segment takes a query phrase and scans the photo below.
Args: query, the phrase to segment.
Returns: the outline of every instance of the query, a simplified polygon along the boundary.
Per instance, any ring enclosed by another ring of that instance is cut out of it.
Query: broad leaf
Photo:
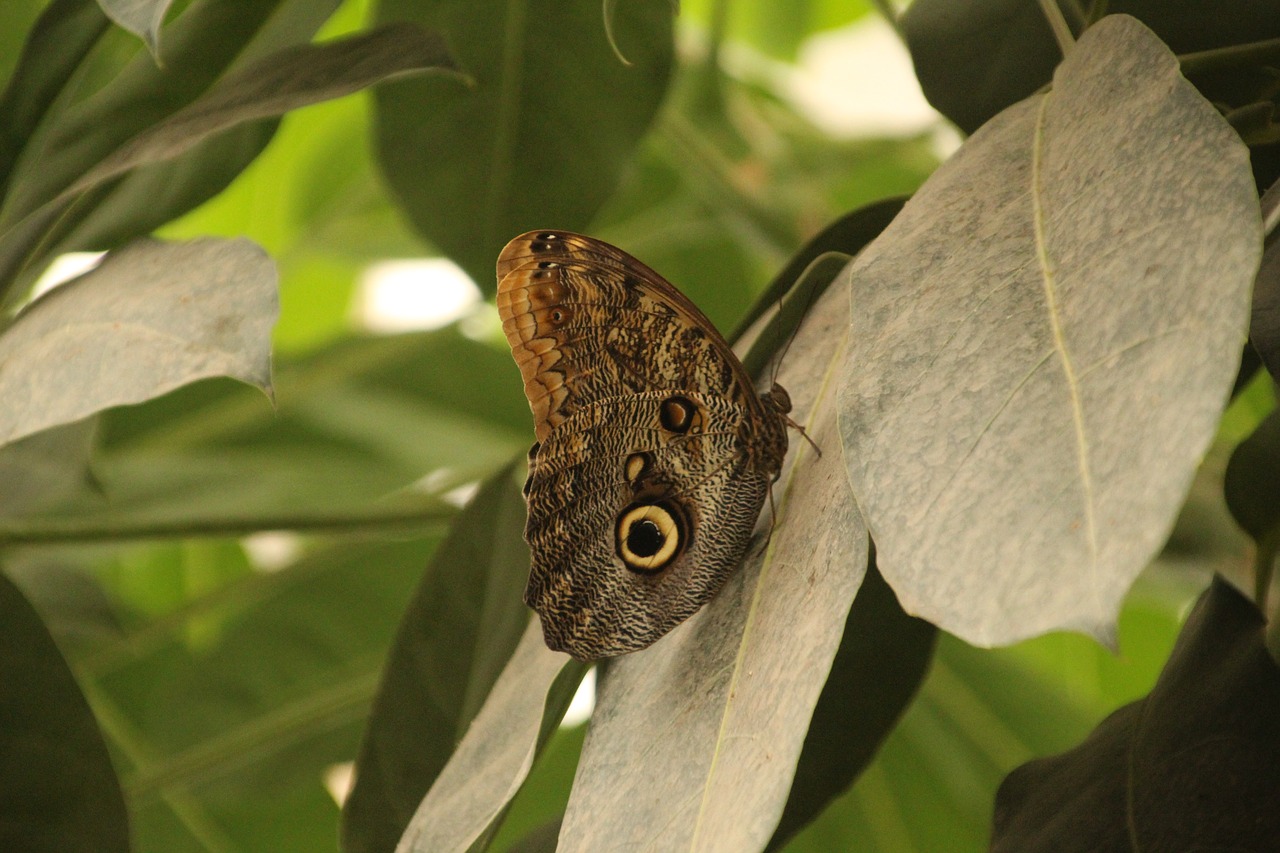
[[[378,21],[409,19],[443,35],[475,83],[470,89],[430,77],[380,88],[376,95],[378,149],[388,184],[417,230],[429,241],[457,262],[487,294],[495,288],[493,262],[503,245],[517,233],[543,227],[583,230],[613,189],[637,142],[647,129],[665,90],[672,60],[671,7],[667,2],[620,3],[613,25],[621,51],[633,65],[621,64],[606,39],[600,0],[515,0],[509,3],[424,3],[417,0],[380,0],[377,10]]]
[[[1251,602],[1221,579],[1216,579],[1192,612],[1159,681],[1149,696],[1112,714],[1077,748],[1060,756],[1031,762],[1012,772],[1001,787],[996,806],[992,851],[1072,853],[1076,851],[1182,849],[1262,850],[1273,846],[1280,833],[1280,772],[1280,716],[1280,671],[1263,643],[1264,619]]]
[[[853,323],[841,395],[841,429],[850,479],[877,545],[879,566],[906,610],[980,645],[1002,644],[1057,628],[1079,629],[1109,641],[1121,596],[1164,541],[1214,431],[1236,372],[1262,240],[1247,152],[1219,115],[1178,73],[1176,58],[1135,19],[1113,15],[1088,31],[1056,74],[1053,91],[1014,106],[983,128],[921,188],[886,232],[851,264]]]
[[[130,849],[128,822],[121,790],[93,714],[70,671],[38,615],[9,580],[0,573],[0,697],[0,752],[6,772],[0,779],[0,849],[30,853],[126,853]]]
[[[498,824],[560,720],[588,666],[547,648],[537,618],[530,621],[519,643],[470,726],[418,808],[396,849],[397,853],[446,853],[483,850],[497,829]]]
[[[274,264],[249,241],[202,240],[180,245],[141,240],[107,257],[98,268],[34,301],[0,337],[0,399],[7,401],[0,413],[0,445],[112,406],[139,402],[200,378],[225,374],[270,391],[270,331],[278,312]]]
[[[838,459],[834,376],[848,344],[846,292],[837,286],[813,307],[784,364],[778,381],[788,387],[798,416],[824,455],[796,435],[775,491],[777,515],[771,533],[764,531],[751,556],[707,607],[647,650],[615,660],[605,672],[560,837],[563,849],[645,848],[744,851],[764,848],[782,813],[808,725],[841,638],[849,608],[867,567],[867,536]],[[820,265],[810,274],[834,277],[840,266]],[[645,769],[619,774],[618,767]]]
[[[386,665],[356,765],[356,784],[344,806],[343,849],[349,853],[370,853],[393,850],[422,799],[460,741],[516,645],[529,617],[520,597],[529,568],[528,550],[521,538],[526,508],[509,466],[492,478],[458,517],[445,543],[437,550],[404,617]]]

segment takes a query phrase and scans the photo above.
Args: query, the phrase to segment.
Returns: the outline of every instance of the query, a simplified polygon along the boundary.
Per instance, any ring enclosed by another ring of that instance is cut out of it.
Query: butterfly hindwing
[[[526,486],[532,566],[525,600],[540,614],[548,644],[587,660],[647,647],[711,598],[742,559],[757,516],[786,449],[784,412],[758,396],[734,355],[706,318],[681,294],[645,266],[609,244],[565,232],[540,231],[516,237],[500,255],[498,305],[505,332],[523,376],[537,435]]]

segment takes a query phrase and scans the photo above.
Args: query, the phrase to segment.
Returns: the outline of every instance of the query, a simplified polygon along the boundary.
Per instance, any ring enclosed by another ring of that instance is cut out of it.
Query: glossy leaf
[[[853,327],[841,394],[841,427],[849,476],[878,548],[878,564],[906,610],[980,645],[999,644],[1065,627],[1110,641],[1121,596],[1164,541],[1214,431],[1234,378],[1262,241],[1247,152],[1219,115],[1179,74],[1176,59],[1135,19],[1113,15],[1089,31],[1058,71],[1052,92],[1020,103],[989,123],[925,184],[890,227],[851,264]]]
[[[467,89],[448,81],[426,78],[384,87],[377,92],[377,145],[389,187],[420,234],[460,265],[487,294],[495,288],[493,262],[503,245],[514,235],[543,226],[582,231],[613,189],[664,95],[672,60],[671,7],[665,2],[622,3],[617,8],[612,27],[620,50],[633,65],[621,64],[606,37],[599,0],[554,3],[547,0],[519,0],[506,4],[433,4],[410,0],[381,0],[377,8],[378,21],[411,20],[442,34],[475,84]]]
[[[839,645],[850,606],[867,566],[867,536],[837,457],[834,372],[842,365],[847,331],[846,292],[837,286],[813,307],[779,375],[814,443],[829,451],[819,457],[808,443],[795,436],[775,492],[777,514],[772,531],[754,546],[744,566],[705,608],[649,649],[614,660],[605,672],[559,841],[564,849],[623,847],[741,851],[764,848],[782,814],[811,715]],[[618,773],[618,767],[642,767],[645,773]],[[834,277],[840,267],[818,267]]]
[[[52,427],[77,420],[106,407],[143,401],[200,378],[225,374],[270,390],[270,331],[278,312],[275,269],[259,248],[248,242],[207,240],[181,244],[141,241],[110,255],[99,267],[31,304],[0,337],[0,397],[8,403],[0,413],[0,444]]]
[[[393,851],[413,814],[473,720],[524,630],[529,617],[521,596],[529,566],[528,548],[522,541],[525,505],[509,466],[490,479],[455,521],[449,536],[435,554],[403,618],[385,669],[356,765],[356,783],[344,807],[343,849],[349,853]]]
[[[1217,578],[1192,613],[1158,682],[1149,696],[1112,714],[1078,747],[1057,757],[1034,761],[1013,772],[1001,787],[996,808],[992,851],[1090,851],[1116,849],[1267,849],[1280,834],[1280,813],[1272,807],[1280,798],[1280,721],[1274,712],[1280,704],[1280,671],[1263,644],[1264,619],[1252,604],[1223,580]]]
[[[36,612],[7,578],[0,573],[0,685],[0,752],[6,772],[0,779],[0,849],[38,853],[126,853],[130,850],[128,822],[123,797],[109,756],[91,710],[68,667]]]

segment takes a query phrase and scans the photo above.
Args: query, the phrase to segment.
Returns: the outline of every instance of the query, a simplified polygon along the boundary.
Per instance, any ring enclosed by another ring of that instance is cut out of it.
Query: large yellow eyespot
[[[680,552],[685,534],[681,519],[664,504],[633,504],[618,516],[615,534],[616,552],[630,570],[645,573],[656,572],[666,567]]]

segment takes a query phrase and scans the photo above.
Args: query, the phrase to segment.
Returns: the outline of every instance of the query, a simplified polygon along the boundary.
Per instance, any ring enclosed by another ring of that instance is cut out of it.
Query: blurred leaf
[[[1121,596],[1164,541],[1217,423],[1234,378],[1261,241],[1246,151],[1218,114],[1178,74],[1175,58],[1135,19],[1113,15],[1088,32],[1059,70],[1051,93],[1019,104],[985,127],[927,182],[878,240],[852,263],[853,342],[841,391],[841,426],[850,478],[878,548],[878,564],[906,609],[980,645],[1002,644],[1057,628],[1086,631],[1109,642]]]
[[[637,142],[646,131],[664,93],[672,61],[671,8],[666,2],[622,3],[617,9],[614,31],[621,51],[633,64],[621,65],[606,39],[599,0],[554,3],[543,0],[520,0],[507,4],[433,4],[412,0],[382,0],[377,7],[378,21],[408,19],[441,33],[476,84],[468,90],[444,80],[420,79],[380,88],[376,94],[378,150],[389,187],[420,234],[459,264],[488,295],[495,289],[493,261],[506,241],[520,232],[546,227],[583,230],[612,191]]]
[[[339,809],[320,784],[327,768],[354,755],[396,620],[439,539],[431,536],[398,541],[353,542],[316,550],[281,571],[267,575],[251,571],[85,660],[82,665],[94,674],[100,695],[94,700],[111,720],[112,741],[131,766],[124,779],[142,850],[168,851],[209,848],[215,839],[238,850],[260,845],[282,850],[332,849]]]
[[[1054,758],[1037,760],[1015,770],[999,789],[992,851],[1143,849],[1266,849],[1280,833],[1280,813],[1271,807],[1280,799],[1280,723],[1273,710],[1280,705],[1280,672],[1263,644],[1264,621],[1256,607],[1223,581],[1217,578],[1192,613],[1158,683],[1146,699],[1122,708],[1102,723],[1080,747]]]
[[[454,67],[440,38],[410,25],[393,25],[362,35],[321,45],[303,45],[279,51],[227,77],[194,102],[132,138],[8,232],[12,237],[8,246],[24,253],[39,248],[29,239],[43,240],[47,224],[87,192],[133,169],[171,160],[236,125],[279,115],[302,106],[351,93],[379,81],[413,72]]]
[[[270,330],[278,313],[275,268],[262,251],[248,241],[203,241],[175,245],[143,240],[109,255],[96,269],[33,302],[0,337],[0,396],[9,404],[0,414],[0,444],[44,429],[77,420],[106,407],[138,402],[206,376],[229,375],[270,392]]]
[[[0,448],[0,517],[24,515],[41,511],[77,492],[91,481],[89,462],[96,426],[96,420],[87,419],[40,432]]]
[[[849,613],[841,643],[809,726],[784,811],[767,849],[780,850],[793,835],[825,809],[829,802],[851,786],[875,755],[917,693],[932,660],[937,630],[931,624],[906,615],[874,565],[874,557]]]
[[[1047,83],[1062,56],[1036,0],[999,0],[975,4],[966,0],[916,0],[900,20],[924,94],[932,105],[970,134],[999,111],[1032,94]],[[1183,54],[1280,37],[1280,7],[1265,0],[1224,0],[1209,6],[1194,0],[1110,0],[1104,8],[1110,13],[1132,15],[1145,23],[1174,53]],[[1251,93],[1241,89],[1242,79],[1238,78],[1227,85],[1236,97],[1225,98],[1219,80],[1197,81],[1207,86],[1206,97],[1239,105],[1253,99]],[[1078,33],[1084,22],[1072,15],[1072,4],[1060,4]]]
[[[0,100],[0,187],[5,189],[17,160],[44,116],[108,25],[108,21],[94,0],[55,0],[47,5],[29,33],[17,64]],[[6,34],[21,33],[24,29],[0,27]],[[5,12],[15,8],[18,4],[5,3]]]
[[[560,837],[566,850],[645,845],[655,849],[761,849],[771,836],[783,809],[809,722],[842,635],[849,608],[867,566],[866,532],[835,453],[818,457],[807,443],[796,441],[779,480],[776,522],[766,543],[761,543],[708,606],[646,651],[612,660],[601,681],[596,706]],[[834,369],[843,363],[848,312],[844,288],[834,288],[811,310],[779,375],[812,439],[821,447],[836,447]],[[618,768],[644,765],[646,772],[619,775]],[[822,273],[833,277],[839,265]]]
[[[405,853],[441,853],[485,850],[504,813],[526,778],[534,761],[550,740],[588,666],[545,647],[538,619],[532,619],[471,725],[415,812],[396,850]]]
[[[144,41],[148,49],[160,65],[159,33],[171,0],[98,0],[105,14],[119,26],[135,34]]]
[[[490,849],[515,851],[525,849],[521,845],[545,845],[550,841],[550,849],[554,850],[573,781],[587,726],[583,724],[568,728],[562,726],[555,733],[538,759],[519,793],[512,802]],[[595,681],[590,672],[578,690],[585,689],[588,680]]]
[[[871,11],[872,4],[863,0],[797,0],[787,3],[769,3],[731,4],[726,36],[744,41],[765,54],[783,60],[794,60],[799,49],[807,38],[822,31],[846,25],[858,20]],[[713,8],[720,0],[681,0],[680,11],[682,18],[694,21],[705,28],[714,15]]]
[[[0,777],[0,848],[27,853],[125,853],[130,849],[128,821],[115,772],[91,711],[71,673],[40,618],[8,579],[0,574],[0,624],[4,629],[0,648],[0,716],[0,749],[7,772]]]
[[[528,547],[523,544],[524,503],[509,466],[493,476],[457,518],[446,541],[438,549],[402,619],[377,694],[356,765],[356,783],[343,809],[342,848],[350,853],[392,852],[419,804],[470,725],[519,640],[529,617],[520,595],[529,569]]]

